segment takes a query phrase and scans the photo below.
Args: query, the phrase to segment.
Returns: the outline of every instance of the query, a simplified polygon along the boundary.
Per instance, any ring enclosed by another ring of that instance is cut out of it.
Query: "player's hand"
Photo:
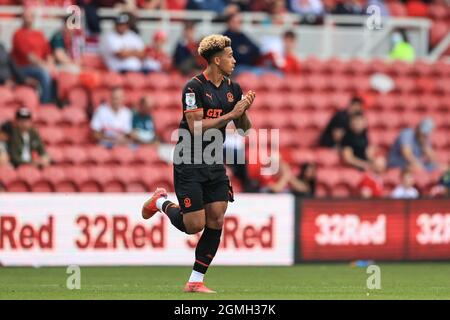
[[[245,95],[243,100],[246,100],[248,104],[246,108],[246,110],[248,110],[252,104],[255,99],[256,95],[254,91],[250,90],[249,90],[246,95]]]
[[[231,111],[232,115],[232,119],[237,119],[241,117],[242,115],[246,110],[248,105],[248,102],[245,98],[237,102],[233,110]]]

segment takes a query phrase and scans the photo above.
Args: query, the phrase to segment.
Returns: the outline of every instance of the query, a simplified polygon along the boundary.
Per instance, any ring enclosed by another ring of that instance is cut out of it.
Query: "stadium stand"
[[[346,167],[335,150],[318,147],[318,138],[331,115],[338,109],[343,108],[355,93],[365,100],[365,112],[369,125],[369,136],[371,143],[380,146],[386,154],[402,127],[415,126],[425,116],[431,116],[437,125],[432,141],[440,162],[446,164],[450,162],[450,64],[442,60],[432,63],[420,59],[411,64],[400,61],[388,61],[377,59],[366,61],[358,58],[342,59],[335,57],[325,60],[311,56],[300,60],[301,72],[283,77],[270,73],[260,76],[244,71],[235,80],[246,90],[251,88],[258,93],[258,97],[249,113],[255,128],[280,128],[280,147],[290,151],[290,165],[297,169],[303,162],[315,162],[318,166],[318,179],[317,196],[345,197],[353,195],[362,172]],[[175,71],[171,73],[130,73],[124,74],[107,71],[99,53],[85,53],[82,58],[83,73],[79,75],[62,71],[56,75],[58,97],[65,103],[63,108],[54,104],[40,105],[37,92],[28,86],[0,86],[0,123],[13,120],[15,110],[23,104],[32,110],[36,124],[53,162],[52,166],[41,170],[26,165],[15,169],[8,166],[0,168],[0,183],[7,192],[132,192],[153,191],[158,184],[173,192],[171,166],[159,158],[156,146],[140,146],[135,149],[120,147],[109,149],[94,145],[89,133],[89,117],[97,106],[110,98],[110,89],[119,86],[126,88],[126,105],[134,107],[143,95],[150,94],[155,102],[153,111],[158,135],[164,143],[169,143],[172,130],[177,128],[181,116],[179,104],[181,88],[189,78]],[[443,0],[415,6],[410,2],[386,1],[391,16],[421,16],[431,19],[430,43],[433,48],[450,32],[450,9]],[[393,91],[384,94],[372,89],[371,78],[374,73],[384,73],[393,79],[395,86]],[[421,194],[426,195],[439,177],[439,172],[428,175],[417,175],[416,182]],[[389,193],[399,182],[399,170],[388,170],[384,177],[385,187]],[[48,1],[48,5],[67,5],[70,1]],[[237,180],[232,178],[236,191],[243,190]],[[15,5],[16,1],[0,1],[0,5]]]

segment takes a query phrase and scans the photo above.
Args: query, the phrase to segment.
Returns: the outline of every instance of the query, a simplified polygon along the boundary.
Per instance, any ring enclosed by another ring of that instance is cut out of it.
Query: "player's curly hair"
[[[212,34],[202,39],[199,45],[198,52],[200,56],[201,56],[209,63],[213,55],[223,50],[227,47],[231,46],[231,40],[229,37],[218,34]]]

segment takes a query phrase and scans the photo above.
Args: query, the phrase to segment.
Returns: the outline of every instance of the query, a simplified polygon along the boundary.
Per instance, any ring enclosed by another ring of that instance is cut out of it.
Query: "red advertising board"
[[[412,260],[439,260],[450,259],[450,200],[441,199],[439,200],[423,200],[411,202],[408,209],[409,213],[408,253],[408,257]]]
[[[307,200],[300,205],[299,241],[298,260],[307,261],[346,261],[358,259],[391,260],[441,260],[450,259],[450,200],[440,200],[371,200],[367,201],[355,200],[333,200],[329,201]]]

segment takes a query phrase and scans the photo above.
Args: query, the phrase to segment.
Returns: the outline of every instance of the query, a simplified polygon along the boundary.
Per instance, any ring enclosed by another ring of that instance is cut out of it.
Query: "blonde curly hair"
[[[199,55],[209,62],[212,56],[217,53],[223,50],[227,47],[231,46],[231,40],[229,37],[218,34],[213,34],[208,36],[207,36],[202,39],[199,45],[198,51]]]

